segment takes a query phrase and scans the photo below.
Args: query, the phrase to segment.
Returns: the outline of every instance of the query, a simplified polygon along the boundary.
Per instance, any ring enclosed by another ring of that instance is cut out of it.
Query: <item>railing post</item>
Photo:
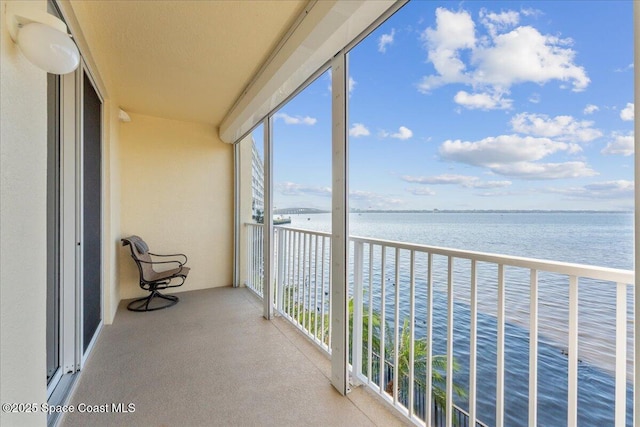
[[[573,427],[578,425],[578,345],[578,305],[579,301],[578,294],[578,278],[575,276],[570,276],[569,281],[569,327],[568,350],[568,397],[567,426]]]
[[[362,350],[363,304],[363,248],[364,246],[362,242],[354,242],[354,274],[353,297],[352,332],[351,342],[352,356],[352,382],[358,385],[362,371]]]
[[[277,244],[277,252],[275,256],[277,260],[277,270],[276,274],[277,286],[277,296],[276,294],[277,302],[277,308],[278,312],[282,313],[284,304],[284,261],[285,257],[284,250],[285,235],[286,233],[284,229],[274,229],[274,232]]]
[[[615,394],[615,426],[625,426],[626,422],[626,387],[627,383],[626,379],[627,333],[627,285],[623,283],[617,283],[616,314],[616,371]]]

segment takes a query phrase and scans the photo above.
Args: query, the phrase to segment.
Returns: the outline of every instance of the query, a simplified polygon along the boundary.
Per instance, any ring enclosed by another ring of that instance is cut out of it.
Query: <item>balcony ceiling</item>
[[[106,68],[104,79],[109,91],[109,97],[114,98],[125,111],[179,120],[210,123],[218,126],[230,108],[307,4],[306,0],[278,1],[71,1],[73,8],[83,33],[90,47],[92,56],[102,71]]]

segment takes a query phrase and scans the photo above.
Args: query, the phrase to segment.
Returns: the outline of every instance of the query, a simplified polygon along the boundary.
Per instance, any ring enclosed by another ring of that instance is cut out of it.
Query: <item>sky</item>
[[[348,55],[349,89],[349,169],[350,207],[360,209],[504,209],[633,210],[634,89],[632,1],[456,2],[411,1],[351,50]],[[331,205],[331,76],[329,70],[275,113],[273,130],[274,150],[274,207],[307,207],[329,209]],[[262,141],[261,126],[254,134],[257,142]]]

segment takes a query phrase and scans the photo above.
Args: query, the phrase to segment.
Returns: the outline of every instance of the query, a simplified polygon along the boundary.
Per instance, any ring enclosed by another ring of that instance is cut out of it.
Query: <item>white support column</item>
[[[638,331],[640,331],[640,274],[636,273],[634,287],[634,324],[633,331],[634,353],[634,362],[633,367],[634,375],[633,427],[640,427],[640,391],[637,387],[640,383],[640,341],[638,338]],[[636,184],[634,192],[634,229],[635,267],[640,266],[640,186]],[[640,109],[636,109],[634,127],[635,131],[634,144],[635,149],[634,152],[634,183],[640,182]],[[640,4],[634,2],[634,40],[640,39]],[[640,43],[634,43],[635,70],[640,69]],[[638,75],[636,72],[635,81],[635,99],[637,104],[640,99],[640,84]]]
[[[272,118],[271,116],[264,120],[264,209],[263,232],[263,317],[268,320],[272,319],[273,293],[273,257],[274,253],[273,236],[273,190],[272,144]]]
[[[232,287],[239,287],[240,253],[240,236],[241,232],[240,213],[240,190],[242,183],[240,169],[241,162],[240,153],[240,143],[233,144],[234,164],[234,247],[233,268]]]
[[[345,54],[341,52],[331,62],[332,76],[332,233],[331,256],[331,339],[331,384],[344,396],[348,391],[348,359],[347,355],[348,323],[348,303],[347,299],[348,267],[348,184],[347,180],[348,174],[347,117],[347,70]]]

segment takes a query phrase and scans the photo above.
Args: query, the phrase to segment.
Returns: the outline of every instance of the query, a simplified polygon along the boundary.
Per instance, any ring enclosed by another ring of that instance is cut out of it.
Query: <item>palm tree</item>
[[[311,327],[310,333],[319,337],[321,328],[324,330],[325,344],[330,345],[328,341],[330,320],[328,312],[323,317],[314,310],[306,310],[303,305],[290,300],[293,287],[286,286],[285,291],[285,310],[288,306],[288,314],[299,321],[304,317],[309,319]],[[447,355],[432,355],[432,395],[436,405],[442,408],[446,408],[446,381]],[[411,329],[409,325],[409,319],[405,318],[402,326],[398,344],[398,376],[401,380],[409,378]],[[428,341],[425,337],[418,339],[414,339],[414,380],[416,384],[426,390],[426,376]],[[392,329],[387,323],[383,322],[379,313],[373,309],[371,318],[372,334],[372,340],[371,345],[373,354],[381,354],[381,328],[385,327],[385,336],[392,337],[393,333]],[[365,376],[373,377],[373,372],[370,376],[368,372],[369,320],[369,310],[364,310],[362,317],[362,369]],[[385,341],[385,362],[380,361],[377,370],[379,375],[384,375],[386,361],[393,361],[395,349],[391,338]],[[354,303],[352,298],[348,302],[349,324],[349,335],[353,336]],[[455,395],[466,398],[466,390],[454,382],[453,387]],[[393,379],[387,378],[385,385],[385,391],[391,394],[393,389]],[[454,358],[453,363],[453,373],[459,369],[459,365]],[[350,347],[349,360],[352,361],[352,352]]]
[[[446,381],[447,359],[447,355],[432,355],[432,392],[434,400],[439,407],[446,408]],[[398,345],[398,375],[400,379],[409,378],[410,359],[411,349],[410,343],[411,337],[411,329],[409,325],[409,319],[405,318],[402,327]],[[426,375],[428,346],[428,342],[426,338],[414,339],[414,381],[426,390]],[[460,397],[466,397],[466,390],[454,382],[453,389],[455,394]],[[394,352],[393,343],[390,343],[388,352],[390,360],[394,360]],[[454,357],[453,364],[453,372],[455,372],[460,368]],[[387,385],[390,390],[394,389],[391,382],[391,386]]]
[[[431,361],[432,365],[432,395],[437,405],[442,408],[446,408],[446,381],[447,355],[432,355]],[[405,317],[398,343],[398,376],[401,380],[409,378],[411,329],[409,325],[409,319]],[[427,337],[414,340],[414,381],[425,390],[426,388],[426,374],[428,347]],[[381,353],[380,346],[381,328],[384,323],[386,337],[392,337],[393,333],[388,324],[382,320],[378,312],[374,310],[372,314],[372,353]],[[369,315],[367,310],[363,313],[362,336],[362,366],[363,374],[368,376],[368,341]],[[385,340],[385,360],[393,362],[395,350],[392,339]],[[349,334],[353,337],[353,299],[349,299]],[[458,384],[454,383],[453,388],[456,395],[460,397],[466,397],[466,390]],[[385,386],[385,391],[390,394],[393,392],[393,379],[387,379]],[[453,373],[459,369],[459,364],[453,359]],[[379,375],[384,375],[385,369],[380,361]]]

